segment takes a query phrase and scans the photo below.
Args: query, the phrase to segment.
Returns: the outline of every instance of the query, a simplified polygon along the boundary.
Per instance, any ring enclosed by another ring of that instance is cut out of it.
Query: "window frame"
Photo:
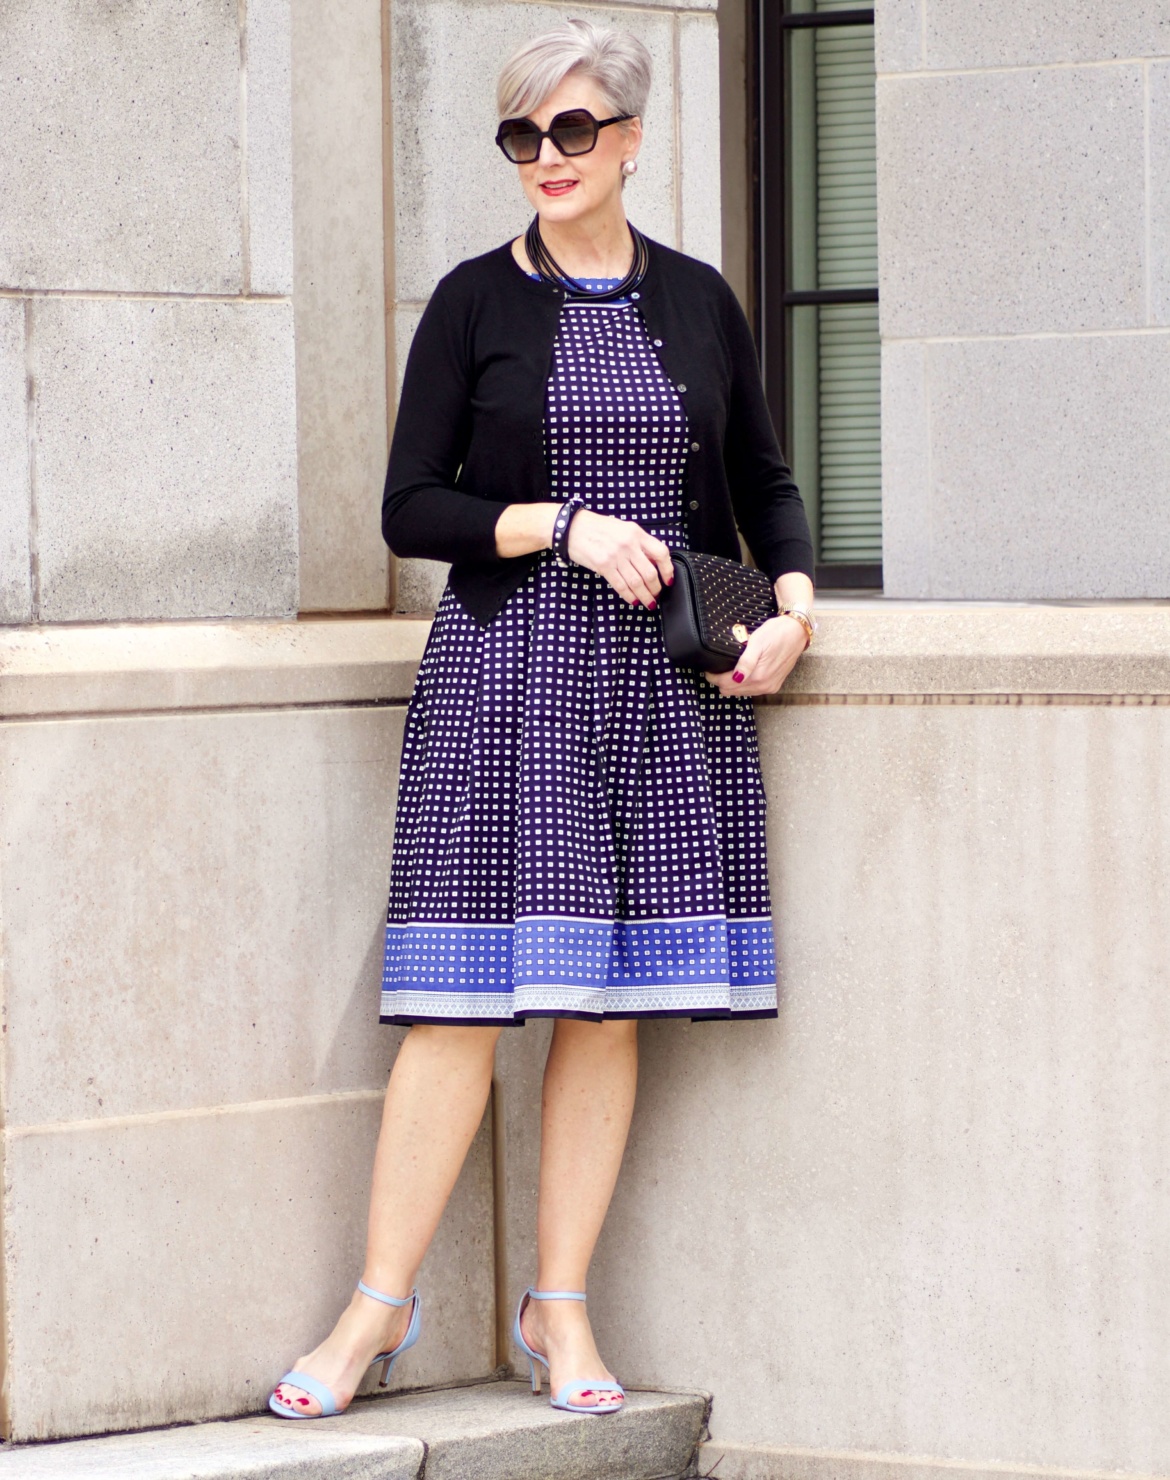
[[[786,116],[788,99],[787,35],[793,30],[874,24],[873,6],[824,11],[787,11],[788,0],[757,0],[754,6],[756,61],[753,71],[753,139],[755,158],[755,287],[756,327],[766,395],[783,448],[791,446],[792,410],[789,309],[801,306],[878,302],[878,288],[794,290],[790,282]],[[816,564],[816,585],[830,589],[882,589],[882,564]]]

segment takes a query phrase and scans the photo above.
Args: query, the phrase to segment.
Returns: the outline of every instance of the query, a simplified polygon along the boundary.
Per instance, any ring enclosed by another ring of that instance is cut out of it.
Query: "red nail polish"
[[[668,586],[673,585],[674,581],[674,577],[672,573],[667,579],[666,583]]]
[[[647,609],[652,611],[656,609],[657,604],[653,599],[647,603]]]
[[[744,681],[744,675],[737,670],[733,674],[733,680],[738,683]]]
[[[638,600],[634,598],[632,605],[635,607],[639,606],[640,604]]]

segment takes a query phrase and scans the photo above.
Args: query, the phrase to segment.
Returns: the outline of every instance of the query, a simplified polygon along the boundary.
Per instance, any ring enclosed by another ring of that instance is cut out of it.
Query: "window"
[[[760,0],[760,193],[759,293],[764,370],[773,417],[809,510],[821,586],[881,585],[880,342],[878,328],[873,12],[839,0]]]

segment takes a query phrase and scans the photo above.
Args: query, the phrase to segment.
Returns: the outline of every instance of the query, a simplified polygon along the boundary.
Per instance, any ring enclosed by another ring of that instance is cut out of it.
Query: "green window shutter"
[[[875,563],[881,560],[880,358],[877,304],[820,305],[818,312],[819,472],[819,560],[824,563]],[[817,28],[815,38],[816,226],[817,285],[820,289],[875,287],[877,280],[875,87],[872,26]],[[846,8],[842,3],[821,3],[820,10]]]

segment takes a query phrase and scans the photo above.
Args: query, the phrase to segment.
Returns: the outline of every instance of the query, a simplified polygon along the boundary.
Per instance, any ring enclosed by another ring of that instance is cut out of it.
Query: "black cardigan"
[[[564,291],[525,274],[506,245],[461,264],[440,281],[423,315],[409,354],[390,454],[382,511],[383,534],[394,555],[450,561],[453,592],[478,623],[486,626],[533,567],[537,555],[503,558],[496,553],[495,524],[508,503],[551,500],[543,433],[546,387]],[[813,552],[801,497],[777,444],[763,391],[750,329],[731,290],[716,269],[651,241],[649,268],[638,293],[639,308],[666,375],[674,382],[687,412],[690,443],[684,490],[689,544],[693,549],[740,560],[737,523],[757,564],[772,578],[794,570],[813,575]]]

